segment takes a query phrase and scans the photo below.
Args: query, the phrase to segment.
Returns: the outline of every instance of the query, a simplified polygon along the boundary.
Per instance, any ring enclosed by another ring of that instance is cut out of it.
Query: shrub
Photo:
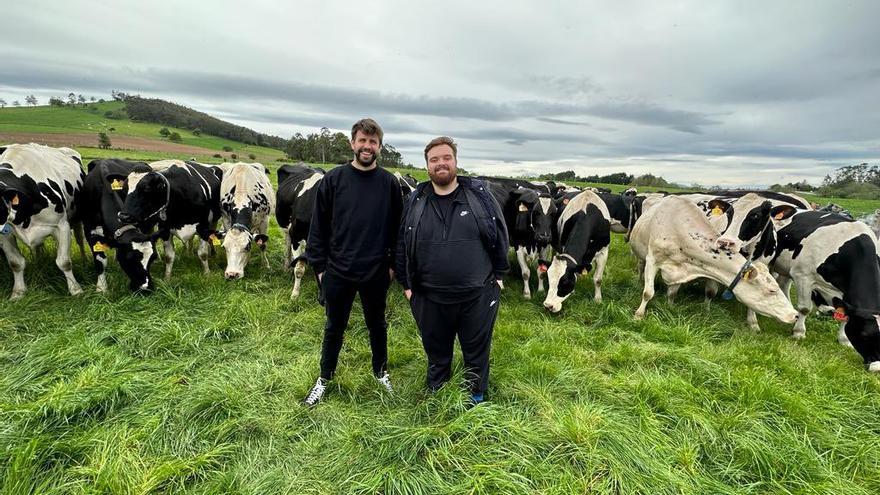
[[[171,132],[169,136],[168,137],[169,140],[173,142],[181,142],[182,140],[181,136],[176,132]]]

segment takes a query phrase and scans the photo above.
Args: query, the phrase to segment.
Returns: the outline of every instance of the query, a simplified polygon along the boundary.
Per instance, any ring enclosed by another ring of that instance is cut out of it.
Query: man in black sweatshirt
[[[320,375],[315,385],[303,401],[305,405],[314,406],[322,399],[328,382],[334,375],[355,295],[359,294],[369,335],[372,358],[372,371],[379,382],[389,393],[392,389],[387,369],[387,324],[385,318],[386,296],[393,273],[391,269],[402,207],[402,197],[398,181],[391,173],[378,167],[376,161],[382,145],[383,131],[373,119],[363,119],[353,125],[351,146],[355,155],[351,163],[337,167],[327,172],[318,186],[306,249],[306,258],[317,275],[325,303],[326,319],[320,365]]]
[[[454,341],[457,334],[462,351],[472,404],[483,402],[488,385],[489,357],[493,327],[498,311],[502,277],[508,270],[508,234],[501,209],[484,183],[467,177],[457,178],[457,146],[450,137],[440,137],[431,141],[424,150],[430,181],[420,184],[410,196],[401,223],[396,256],[396,272],[411,306],[428,360],[427,383],[429,389],[435,391],[450,379]]]

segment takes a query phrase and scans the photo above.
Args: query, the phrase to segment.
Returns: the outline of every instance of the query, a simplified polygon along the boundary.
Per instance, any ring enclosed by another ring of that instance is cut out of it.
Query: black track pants
[[[457,334],[462,351],[466,377],[472,393],[476,394],[485,393],[488,386],[490,349],[494,323],[498,313],[500,289],[496,283],[486,287],[478,297],[461,303],[445,304],[433,301],[421,293],[414,293],[410,302],[413,314],[420,331],[424,348],[428,359],[427,382],[428,388],[435,391],[450,379],[454,341]]]
[[[332,378],[336,370],[338,359],[342,347],[344,333],[348,323],[355,295],[359,294],[369,335],[372,358],[372,367],[374,375],[379,376],[387,369],[387,323],[385,318],[386,298],[390,282],[388,270],[381,269],[369,280],[358,282],[348,281],[328,271],[324,273],[321,286],[325,301],[326,320],[320,365],[322,378],[328,379]]]

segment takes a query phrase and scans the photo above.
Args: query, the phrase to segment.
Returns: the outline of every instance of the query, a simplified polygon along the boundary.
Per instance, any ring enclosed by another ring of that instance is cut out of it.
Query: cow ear
[[[2,191],[2,198],[12,206],[18,206],[20,203],[23,197],[20,191],[16,189],[9,188]]]
[[[790,217],[796,213],[796,208],[790,205],[780,205],[771,209],[771,217],[775,220],[784,220]]]
[[[720,215],[726,213],[731,206],[729,202],[719,199],[714,199],[708,202],[708,206],[712,215],[715,216]]]
[[[518,202],[518,212],[528,212],[529,210],[527,205],[523,202]]]

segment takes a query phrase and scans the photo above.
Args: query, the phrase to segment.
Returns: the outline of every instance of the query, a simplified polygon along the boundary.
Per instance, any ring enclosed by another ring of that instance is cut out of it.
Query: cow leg
[[[283,265],[285,271],[291,271],[292,252],[293,248],[292,247],[290,234],[288,229],[283,229],[284,237],[284,241],[285,245],[284,250],[284,258]]]
[[[546,273],[536,269],[536,275],[538,283],[537,292],[545,292],[544,280]],[[541,249],[539,259],[550,260],[551,258],[551,251],[552,249],[549,245],[542,250]]]
[[[719,288],[719,284],[715,280],[707,279],[704,286],[704,297],[707,304],[711,302],[711,300],[715,298],[718,292]]]
[[[265,265],[266,269],[270,269],[271,267],[268,257],[267,249],[267,245],[268,241],[264,241],[260,246],[260,248]],[[263,235],[268,235],[268,226],[269,220],[267,214],[258,229],[258,232]]]
[[[527,300],[531,298],[531,294],[529,286],[530,270],[526,258],[526,247],[521,246],[516,249],[517,260],[522,274],[523,284],[523,297]]]
[[[200,238],[199,240],[199,244],[197,253],[200,261],[201,261],[204,273],[209,275],[210,271],[208,260],[211,253],[212,245],[211,243]]]
[[[667,287],[667,304],[671,306],[674,305],[674,301],[677,294],[682,284],[672,284]]]
[[[852,348],[854,347],[847,336],[845,332],[846,323],[845,321],[840,323],[839,328],[837,339],[840,344]]]
[[[747,317],[746,319],[747,323],[752,330],[757,332],[761,330],[760,325],[759,325],[755,311],[750,308],[747,308]]]
[[[596,254],[595,259],[595,267],[593,276],[594,290],[594,300],[597,304],[602,302],[601,286],[605,267],[607,263],[609,248],[605,247]]]
[[[71,228],[68,223],[63,222],[58,225],[55,233],[57,249],[56,256],[56,265],[62,272],[66,279],[69,292],[72,295],[80,295],[83,291],[80,285],[76,280],[72,271],[72,265],[70,257],[71,239]]]
[[[106,270],[108,262],[107,254],[100,252],[93,252],[94,267],[97,274],[96,291],[99,292],[105,292],[107,289]]]
[[[781,289],[784,295],[791,301],[790,291],[792,283],[792,279],[786,276],[779,274],[777,277],[777,282]]]
[[[637,270],[639,278],[639,282],[644,282],[644,278],[645,262],[644,260],[637,259]]]
[[[306,261],[303,259],[299,259],[304,249],[304,242],[300,242],[292,254],[292,259],[297,259],[294,270],[294,283],[291,294],[291,299],[297,298],[300,294],[301,286],[301,282],[306,270]]]
[[[165,265],[164,278],[165,282],[171,279],[172,268],[176,257],[173,239],[173,237],[169,235],[168,239],[163,241],[163,257]],[[186,243],[183,244],[186,251]]]
[[[640,320],[644,317],[647,304],[653,297],[655,292],[654,287],[654,282],[658,269],[652,254],[650,252],[646,258],[644,264],[644,285],[641,304],[635,313],[634,318]]]
[[[24,257],[19,250],[16,239],[11,232],[8,234],[0,234],[0,246],[6,257],[9,266],[13,274],[13,287],[11,297],[12,300],[20,299],[26,293],[26,285],[24,281],[24,272],[26,261]]]
[[[812,286],[808,280],[796,280],[795,285],[798,299],[797,304],[799,313],[798,318],[794,326],[792,333],[792,337],[796,339],[801,339],[805,338],[806,330],[805,325],[805,321],[812,309],[813,305],[811,296],[812,294]]]

